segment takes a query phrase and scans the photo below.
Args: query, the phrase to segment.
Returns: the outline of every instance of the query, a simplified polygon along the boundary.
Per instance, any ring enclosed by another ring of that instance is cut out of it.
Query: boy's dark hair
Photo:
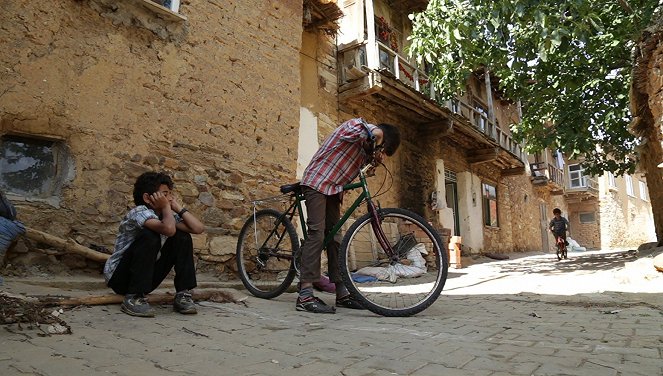
[[[138,177],[134,185],[133,196],[134,202],[136,206],[143,205],[145,204],[143,197],[144,193],[151,194],[158,191],[159,187],[162,185],[166,185],[172,190],[174,185],[172,179],[168,174],[160,172],[145,172]]]
[[[378,128],[382,130],[383,134],[383,141],[384,151],[387,156],[391,156],[395,153],[399,146],[401,141],[400,132],[398,128],[390,124],[382,123],[378,124]]]
[[[555,208],[554,210],[553,208],[553,214],[561,214],[561,210],[559,208]]]

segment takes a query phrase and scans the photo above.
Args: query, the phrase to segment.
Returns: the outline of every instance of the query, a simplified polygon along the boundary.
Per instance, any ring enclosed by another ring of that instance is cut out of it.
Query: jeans
[[[340,220],[340,213],[341,199],[339,194],[331,196],[325,195],[307,186],[303,186],[303,190],[307,212],[307,238],[302,245],[301,250],[300,282],[318,282],[321,276],[321,255],[325,236],[329,233],[334,226]],[[339,232],[327,245],[328,269],[329,278],[331,282],[342,282],[339,271],[338,264],[338,255],[341,237]]]

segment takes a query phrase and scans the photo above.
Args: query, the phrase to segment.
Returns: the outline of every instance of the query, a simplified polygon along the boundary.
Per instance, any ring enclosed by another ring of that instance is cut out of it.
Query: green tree
[[[425,60],[433,67],[431,76],[436,87],[444,96],[449,97],[463,90],[469,75],[481,68],[500,78],[500,88],[510,100],[521,100],[524,106],[521,123],[512,125],[512,133],[525,143],[530,151],[537,151],[548,147],[560,150],[572,158],[584,158],[585,168],[591,173],[610,171],[620,174],[635,171],[636,151],[642,143],[643,133],[629,132],[629,125],[634,121],[629,95],[635,66],[642,57],[635,54],[647,28],[654,23],[663,6],[654,0],[431,0],[426,10],[411,16],[413,23],[410,52],[420,61]],[[658,240],[663,243],[663,196],[656,203],[652,196]],[[650,171],[645,165],[650,193],[654,192],[651,180],[660,188],[661,171]],[[640,126],[655,128],[653,123]]]

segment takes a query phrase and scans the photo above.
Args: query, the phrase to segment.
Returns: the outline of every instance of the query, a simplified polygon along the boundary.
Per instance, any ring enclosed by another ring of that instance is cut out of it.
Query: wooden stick
[[[89,259],[100,262],[104,262],[111,256],[97,251],[96,251],[81,245],[70,239],[66,240],[28,227],[26,227],[25,236],[29,239],[42,243],[67,252],[81,255]]]
[[[68,307],[86,305],[109,305],[122,303],[124,296],[115,294],[78,297],[44,296],[35,296],[41,304],[47,305]],[[239,303],[243,303],[244,299],[237,299],[228,291],[217,289],[194,290],[193,297],[194,301],[210,301],[222,303],[226,302]],[[153,304],[157,304],[172,303],[174,297],[174,293],[155,293],[147,295],[148,301]]]

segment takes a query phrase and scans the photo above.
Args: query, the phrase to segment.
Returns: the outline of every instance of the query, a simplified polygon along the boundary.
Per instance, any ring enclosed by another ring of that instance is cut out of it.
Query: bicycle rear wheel
[[[562,258],[566,258],[565,255],[565,248],[564,243],[561,239],[557,239],[556,248],[556,255],[558,259],[558,261],[562,260]]]
[[[346,286],[353,296],[372,312],[385,316],[409,316],[419,313],[431,305],[439,296],[446,281],[448,270],[448,257],[438,234],[427,221],[420,216],[405,209],[392,208],[379,210],[380,222],[379,226],[386,236],[387,240],[398,254],[398,262],[391,259],[380,245],[372,227],[373,219],[369,213],[359,218],[347,231],[342,241],[339,262],[340,273]]]
[[[236,259],[239,276],[245,286],[254,296],[266,299],[274,298],[286,291],[291,284],[296,274],[292,256],[298,254],[299,244],[296,230],[288,218],[280,212],[272,209],[263,209],[248,218],[241,230],[238,240],[236,252]]]

